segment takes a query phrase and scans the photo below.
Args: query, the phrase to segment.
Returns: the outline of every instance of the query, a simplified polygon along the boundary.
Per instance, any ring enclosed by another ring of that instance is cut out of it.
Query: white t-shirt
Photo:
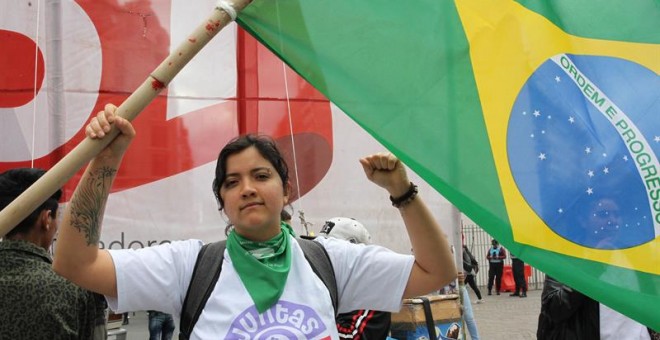
[[[312,269],[295,239],[291,237],[292,259],[290,272],[282,295],[277,303],[264,313],[258,314],[255,305],[234,269],[229,254],[225,251],[221,275],[191,335],[191,339],[255,339],[260,338],[293,339],[338,339],[332,303],[328,290]],[[117,298],[107,298],[110,308],[117,313],[140,310],[159,310],[179,317],[197,255],[203,244],[198,240],[189,240],[136,250],[111,250],[117,278]],[[383,247],[371,245],[358,245],[335,239],[317,238],[318,242],[324,246],[332,262],[337,283],[339,306],[338,314],[358,309],[372,309],[386,311],[398,311],[401,306],[401,301],[414,261],[412,256],[395,253]]]
[[[602,304],[599,305],[600,329],[600,340],[618,340],[622,339],[637,340],[650,340],[650,335],[646,327],[638,322]]]

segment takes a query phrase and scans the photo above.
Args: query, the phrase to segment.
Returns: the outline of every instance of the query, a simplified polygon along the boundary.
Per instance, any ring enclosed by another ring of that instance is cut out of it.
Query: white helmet
[[[359,222],[353,218],[339,217],[335,217],[326,221],[319,234],[348,241],[352,243],[363,244],[371,244],[371,236],[365,227]]]

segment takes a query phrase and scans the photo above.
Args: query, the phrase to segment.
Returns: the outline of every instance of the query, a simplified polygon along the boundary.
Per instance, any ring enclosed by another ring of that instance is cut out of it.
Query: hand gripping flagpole
[[[236,19],[238,13],[250,4],[253,0],[220,0],[210,16],[193,31],[191,35],[172,52],[128,98],[117,108],[117,115],[132,121],[171,81],[186,64],[224,27]],[[106,138],[93,140],[86,138],[49,170],[36,182],[0,212],[0,238],[5,235],[61,187],[81,168],[91,160],[113,140],[119,135],[119,130],[114,125]]]

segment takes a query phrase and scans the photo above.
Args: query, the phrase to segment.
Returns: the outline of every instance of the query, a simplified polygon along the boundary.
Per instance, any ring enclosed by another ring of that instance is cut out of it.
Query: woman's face
[[[288,202],[288,196],[284,192],[284,187],[282,181],[273,165],[261,155],[255,147],[250,147],[227,158],[226,179],[220,186],[219,194],[224,202],[224,210],[230,221],[235,227],[239,235],[254,241],[265,241],[280,233],[280,213],[282,209]]]

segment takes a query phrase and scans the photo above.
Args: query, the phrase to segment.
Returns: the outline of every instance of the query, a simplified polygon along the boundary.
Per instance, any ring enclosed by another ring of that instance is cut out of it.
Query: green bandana
[[[289,243],[289,235],[295,236],[293,231],[289,225],[281,223],[282,232],[270,240],[263,242],[255,242],[242,237],[232,230],[227,239],[227,250],[236,271],[243,284],[252,298],[259,313],[263,313],[278,301],[283,292],[291,265],[291,249]]]

